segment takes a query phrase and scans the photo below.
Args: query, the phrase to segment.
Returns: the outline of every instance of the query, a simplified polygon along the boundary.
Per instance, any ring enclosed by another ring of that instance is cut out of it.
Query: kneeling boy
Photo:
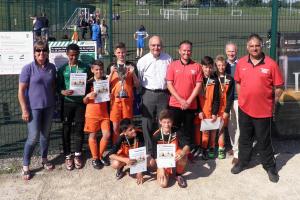
[[[172,175],[175,175],[175,179],[177,180],[179,186],[183,188],[187,186],[186,181],[182,175],[184,173],[187,162],[187,156],[189,147],[185,141],[179,141],[176,133],[173,127],[173,120],[170,111],[166,110],[162,110],[159,116],[160,129],[155,132],[153,136],[153,141],[154,155],[155,159],[157,155],[157,144],[175,144],[176,154],[175,158],[176,162],[176,166],[175,170],[172,168],[157,168],[157,180],[159,185],[164,188],[168,186],[169,178]],[[176,173],[174,174],[173,169]]]

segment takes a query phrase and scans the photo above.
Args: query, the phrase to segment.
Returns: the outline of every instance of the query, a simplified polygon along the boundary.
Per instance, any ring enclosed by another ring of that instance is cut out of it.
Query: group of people
[[[108,53],[108,49],[107,51],[108,45],[108,26],[106,23],[105,19],[100,19],[100,15],[92,15],[87,21],[82,13],[79,18],[72,37],[72,41],[76,43],[79,39],[83,40],[87,40],[86,35],[89,28],[90,34],[90,38],[94,41],[96,41],[97,49],[97,56],[98,54],[101,59],[102,55],[107,55]],[[81,38],[79,38],[77,27],[78,27],[81,33]]]
[[[169,55],[163,51],[163,42],[159,36],[152,36],[149,40],[149,52],[139,59],[136,65],[126,60],[126,45],[121,42],[116,45],[114,49],[116,60],[108,66],[108,73],[104,74],[104,65],[100,60],[96,60],[89,66],[78,60],[79,48],[77,44],[70,44],[67,48],[68,62],[56,71],[55,66],[48,61],[48,54],[49,50],[46,44],[42,42],[36,43],[34,47],[35,60],[24,67],[20,75],[18,95],[22,111],[22,119],[28,123],[28,136],[24,149],[24,155],[22,172],[24,179],[30,179],[31,175],[29,167],[30,159],[36,140],[40,136],[42,163],[45,169],[51,170],[55,167],[47,159],[47,151],[49,139],[49,133],[54,105],[54,98],[56,91],[63,99],[62,111],[63,131],[63,149],[65,156],[65,165],[67,170],[79,169],[83,168],[82,155],[83,132],[89,135],[88,142],[92,157],[92,165],[96,170],[109,165],[117,170],[116,175],[118,180],[126,174],[126,168],[135,164],[136,160],[129,158],[129,149],[146,146],[148,173],[155,170],[158,183],[161,187],[168,187],[169,178],[175,178],[180,187],[186,187],[187,183],[183,175],[188,161],[200,156],[204,160],[217,158],[224,159],[226,155],[224,135],[228,132],[232,143],[234,157],[231,172],[237,174],[246,169],[250,160],[254,140],[255,138],[262,164],[268,175],[270,181],[275,182],[279,181],[271,140],[271,121],[274,105],[278,100],[282,92],[283,79],[278,66],[276,62],[262,52],[262,39],[258,34],[253,34],[248,37],[247,42],[248,55],[237,60],[237,46],[231,42],[227,43],[225,47],[226,58],[220,54],[214,59],[208,56],[202,57],[200,64],[192,59],[192,42],[185,40],[181,42],[178,47],[179,58],[175,60]],[[176,149],[176,168],[157,168],[157,144],[174,144]],[[86,94],[81,96],[72,96],[74,91],[70,89],[70,77],[72,73],[87,73],[87,83]],[[110,87],[110,102],[95,102],[96,94],[94,87],[94,83],[100,80],[108,80]],[[134,89],[141,92],[142,131],[138,129],[132,121],[133,115]],[[201,123],[209,118],[213,122],[220,120],[225,124],[218,130],[200,130]],[[143,172],[135,175],[138,184],[143,183]],[[109,152],[105,155],[106,148],[111,137],[113,146]],[[97,142],[97,135],[99,131],[103,132],[101,140]],[[125,70],[122,78],[120,71]],[[73,142],[74,148],[70,149]]]

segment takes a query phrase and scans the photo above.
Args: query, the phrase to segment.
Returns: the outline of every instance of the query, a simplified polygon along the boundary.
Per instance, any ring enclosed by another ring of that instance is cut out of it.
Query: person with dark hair
[[[152,155],[152,134],[158,127],[158,116],[160,112],[168,107],[169,94],[167,88],[167,84],[165,78],[167,71],[168,66],[172,61],[172,57],[163,51],[163,42],[159,36],[155,35],[149,39],[149,46],[150,52],[148,53],[140,59],[137,64],[139,78],[142,89],[142,102],[141,106],[142,122],[142,126],[147,152],[148,155]]]
[[[112,148],[112,149],[108,154],[108,155],[111,160],[111,167],[117,170],[116,175],[117,180],[121,179],[125,174],[124,167],[126,166],[130,167],[130,166],[135,164],[137,160],[133,159],[129,159],[129,150],[131,149],[138,148],[144,146],[144,142],[143,137],[141,131],[136,128],[131,120],[127,118],[126,118],[122,120],[121,119],[119,128],[120,136],[117,141]],[[144,180],[143,177],[143,173],[138,173],[137,172],[136,177],[137,184],[142,184]]]
[[[96,41],[96,44],[97,54],[100,59],[102,56],[102,54],[101,56],[102,48],[101,35],[100,20],[97,20],[92,26],[92,40],[95,41]]]
[[[51,170],[55,167],[49,162],[47,158],[49,142],[49,134],[51,127],[52,119],[55,103],[55,89],[56,69],[54,65],[48,61],[49,49],[46,43],[39,41],[34,44],[34,61],[31,63],[23,67],[19,77],[19,82],[18,97],[21,108],[23,121],[27,122],[28,130],[28,134],[24,148],[22,175],[24,180],[29,180],[32,176],[29,167],[32,154],[36,143],[39,138],[40,141],[40,149],[43,168],[47,170]]]
[[[136,59],[141,58],[143,54],[143,49],[145,45],[144,46],[145,42],[145,39],[149,37],[148,33],[146,31],[145,27],[142,25],[141,25],[138,30],[134,33],[134,38],[136,41],[137,46],[136,55]]]
[[[78,60],[80,52],[79,46],[73,43],[69,45],[68,44],[66,53],[68,57],[68,62],[58,69],[58,90],[59,94],[63,97],[63,132],[62,136],[63,142],[63,149],[65,157],[65,164],[67,170],[79,169],[83,168],[82,155],[83,133],[85,109],[86,107],[83,101],[84,96],[73,96],[74,91],[70,89],[70,77],[72,73],[88,73],[89,67],[85,64]],[[71,151],[71,139],[73,140],[74,146],[74,151]]]
[[[283,91],[283,85],[284,83],[281,72],[276,62],[271,58],[263,53],[262,48],[262,38],[256,34],[251,34],[247,40],[247,48],[248,54],[240,59],[237,64],[234,78],[236,82],[236,89],[238,94],[239,114],[239,125],[240,129],[239,146],[239,162],[233,166],[230,173],[237,174],[243,171],[247,166],[251,158],[251,154],[253,146],[253,139],[257,139],[257,148],[259,151],[261,162],[268,175],[271,182],[279,182],[279,176],[276,168],[276,164],[274,156],[274,152],[271,139],[271,122],[275,105],[278,101]]]
[[[110,138],[110,125],[107,102],[98,102],[100,103],[95,102],[95,97],[96,99],[98,93],[95,89],[94,85],[95,83],[106,79],[104,72],[104,65],[101,60],[97,60],[92,63],[91,67],[91,71],[94,76],[87,81],[87,95],[83,98],[83,102],[86,104],[85,121],[84,132],[89,135],[88,143],[92,156],[92,166],[96,169],[100,169],[103,165],[108,166],[109,162],[103,156],[104,151],[105,151]],[[101,129],[102,137],[99,143],[97,143],[97,134]]]
[[[183,176],[187,162],[187,155],[189,151],[189,147],[186,141],[182,140],[178,140],[177,130],[173,125],[173,118],[172,114],[169,110],[165,109],[159,113],[159,120],[160,128],[153,134],[153,138],[154,158],[157,159],[157,144],[175,144],[176,153],[175,157],[176,163],[175,171],[171,168],[157,168],[157,180],[159,185],[163,188],[167,187],[169,183],[169,178],[173,176],[178,183],[179,187],[183,188],[187,187],[187,183]]]
[[[41,31],[41,35],[43,40],[48,41],[49,35],[49,21],[45,13],[43,12],[41,15],[40,20],[41,20],[43,25],[42,26]]]
[[[200,155],[202,152],[202,160],[212,159],[216,158],[215,157],[215,142],[216,134],[217,130],[207,130],[200,132],[201,123],[202,123],[204,119],[211,119],[213,122],[217,120],[217,116],[219,109],[220,102],[219,91],[219,83],[213,74],[214,68],[214,61],[210,56],[205,56],[201,59],[201,63],[203,74],[203,81],[202,88],[198,96],[199,103],[198,112],[199,112],[195,120],[195,142],[197,150],[194,154],[195,157]]]
[[[126,61],[126,47],[124,43],[121,42],[116,45],[114,49],[114,53],[116,57],[116,61],[115,61],[109,65],[108,70],[110,70],[109,75],[109,80],[111,93],[111,97],[110,120],[112,121],[114,134],[113,135],[113,143],[115,143],[119,136],[119,125],[121,120],[125,118],[129,118],[129,119],[133,118],[133,103],[134,97],[133,90],[139,86],[139,81],[135,73],[135,66],[133,63]]]
[[[89,26],[88,22],[85,20],[84,15],[80,15],[79,21],[78,22],[78,26],[81,30],[81,38],[82,40],[86,40],[85,36],[88,30],[88,26]]]
[[[194,143],[194,126],[193,122],[197,108],[196,96],[198,95],[201,89],[202,80],[202,76],[201,65],[197,63],[191,59],[192,51],[192,44],[189,40],[185,40],[180,42],[178,51],[180,56],[179,60],[174,61],[170,63],[167,72],[166,76],[167,84],[168,89],[171,95],[169,102],[169,108],[173,114],[174,120],[174,126],[178,127],[181,133],[179,136],[179,141],[182,140],[187,141],[189,148],[188,150],[194,146],[193,141]]]

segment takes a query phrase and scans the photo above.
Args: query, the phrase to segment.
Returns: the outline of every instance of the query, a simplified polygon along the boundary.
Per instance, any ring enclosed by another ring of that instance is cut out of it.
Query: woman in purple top
[[[29,170],[30,160],[37,140],[39,139],[40,143],[40,151],[42,159],[42,164],[45,170],[52,170],[54,167],[47,159],[49,141],[49,133],[51,126],[53,112],[54,108],[55,100],[54,101],[55,90],[56,68],[52,63],[49,63],[48,57],[49,49],[46,43],[39,41],[34,45],[34,61],[31,63],[24,66],[19,77],[19,84],[18,97],[22,112],[22,119],[27,123],[28,129],[28,134],[24,149],[22,174],[24,179],[28,181],[31,177],[30,168]]]

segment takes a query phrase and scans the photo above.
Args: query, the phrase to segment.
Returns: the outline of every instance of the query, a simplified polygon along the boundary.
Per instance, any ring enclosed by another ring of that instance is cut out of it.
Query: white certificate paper
[[[146,151],[146,147],[139,147],[141,148],[130,149],[129,152],[129,158],[131,159],[135,159],[137,161],[134,165],[130,166],[130,174],[135,174],[141,172],[147,171],[147,166]]]
[[[217,117],[217,120],[214,122],[212,122],[212,119],[203,119],[201,122],[200,132],[201,131],[216,130],[223,128],[221,127],[223,127],[223,123],[224,123],[222,119],[220,118],[222,117]]]
[[[108,80],[98,80],[100,81],[95,81],[93,84],[94,91],[97,95],[95,99],[95,103],[106,102],[106,101],[110,101],[109,84]]]
[[[85,73],[71,73],[70,76],[70,85],[69,89],[72,90],[73,90],[73,92],[72,96],[83,96],[85,95],[86,87],[87,74]]]
[[[158,168],[172,168],[176,166],[175,163],[175,144],[157,144],[157,164]]]

